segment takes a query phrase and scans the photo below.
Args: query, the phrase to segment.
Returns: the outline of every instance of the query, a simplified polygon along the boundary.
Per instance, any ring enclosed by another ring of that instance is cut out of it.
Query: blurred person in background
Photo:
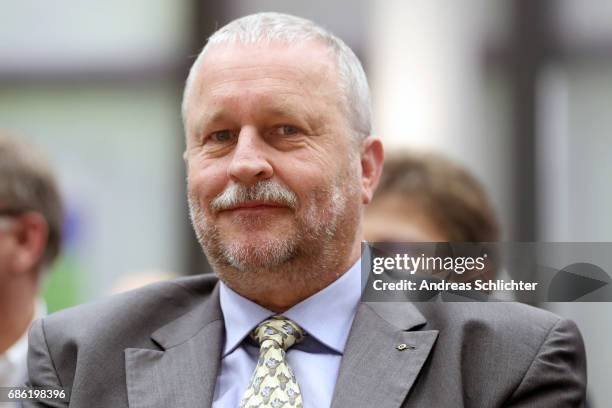
[[[499,240],[499,225],[493,208],[485,191],[478,180],[465,168],[438,153],[428,152],[402,151],[386,157],[380,182],[372,201],[365,210],[364,235],[369,242],[495,242]]]
[[[380,181],[371,203],[366,207],[364,222],[364,235],[366,240],[372,243],[493,243],[499,240],[499,224],[493,207],[482,185],[469,170],[440,153],[428,151],[403,150],[386,157]],[[499,250],[496,245],[486,245],[488,257],[484,270],[460,275],[451,272],[433,273],[436,277],[450,281],[473,281],[477,279],[487,280],[506,276],[508,272],[499,270]],[[508,293],[489,293],[497,298],[507,300],[512,299]],[[403,278],[402,274],[398,274],[397,279]],[[439,244],[436,250],[443,250]]]
[[[59,254],[62,240],[63,208],[57,184],[51,167],[44,156],[32,146],[19,140],[0,133],[0,387],[5,387],[22,385],[27,379],[26,361],[27,351],[27,332],[33,320],[45,314],[45,306],[40,296],[41,283],[45,274]]]

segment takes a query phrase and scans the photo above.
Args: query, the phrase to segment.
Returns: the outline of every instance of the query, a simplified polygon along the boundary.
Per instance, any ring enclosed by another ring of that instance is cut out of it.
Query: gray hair
[[[338,37],[309,20],[286,14],[271,12],[265,12],[247,16],[234,20],[218,30],[210,37],[191,68],[187,79],[183,97],[182,108],[183,122],[186,123],[187,103],[193,83],[206,51],[213,45],[237,42],[243,44],[259,44],[277,41],[291,44],[310,41],[319,41],[325,44],[335,58],[340,80],[340,86],[345,98],[345,106],[349,121],[358,138],[364,138],[371,134],[371,98],[367,79],[360,61],[349,47]]]
[[[42,260],[44,265],[49,265],[59,254],[61,247],[64,216],[63,205],[54,174],[46,158],[32,146],[22,141],[0,134],[0,210],[17,213],[29,211],[33,211],[42,215],[48,223],[49,233],[47,245]]]

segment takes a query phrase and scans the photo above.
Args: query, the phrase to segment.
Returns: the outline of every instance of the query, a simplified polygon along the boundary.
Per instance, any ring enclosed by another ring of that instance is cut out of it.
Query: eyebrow
[[[200,135],[203,131],[205,126],[209,124],[214,123],[221,122],[229,120],[227,114],[222,110],[215,110],[211,112],[211,111],[204,112],[197,117],[194,128],[196,135]]]
[[[274,106],[268,107],[264,109],[264,113],[268,116],[298,117],[304,117],[304,120],[309,123],[314,119],[310,111],[305,109],[299,112],[294,106],[284,105],[281,106]]]
[[[309,109],[299,110],[289,104],[284,104],[278,105],[267,106],[262,108],[262,113],[266,116],[286,117],[297,118],[304,117],[303,121],[310,126],[315,126],[318,121],[314,115],[313,116]],[[197,136],[203,133],[205,127],[220,122],[229,122],[233,120],[224,109],[215,109],[215,110],[204,112],[197,117],[194,128]]]

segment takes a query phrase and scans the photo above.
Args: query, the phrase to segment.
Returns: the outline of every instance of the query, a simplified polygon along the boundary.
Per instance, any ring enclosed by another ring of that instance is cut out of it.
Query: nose
[[[273,168],[266,156],[266,143],[256,130],[251,128],[245,127],[240,132],[228,170],[228,173],[231,180],[247,185],[251,185],[265,179],[271,178],[273,174]]]

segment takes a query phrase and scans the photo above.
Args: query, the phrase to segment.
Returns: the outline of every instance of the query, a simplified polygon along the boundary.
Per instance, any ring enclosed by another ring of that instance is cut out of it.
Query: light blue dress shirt
[[[361,295],[361,280],[360,261],[357,261],[349,270],[329,286],[294,306],[281,315],[294,321],[308,333],[303,342],[290,348],[287,353],[288,362],[294,371],[301,390],[305,408],[322,408],[330,406],[341,360],[349,333]],[[220,287],[220,304],[224,318],[226,336],[219,375],[218,374],[212,408],[237,408],[247,387],[259,356],[259,347],[248,335],[261,322],[276,314],[239,295],[221,282]]]

